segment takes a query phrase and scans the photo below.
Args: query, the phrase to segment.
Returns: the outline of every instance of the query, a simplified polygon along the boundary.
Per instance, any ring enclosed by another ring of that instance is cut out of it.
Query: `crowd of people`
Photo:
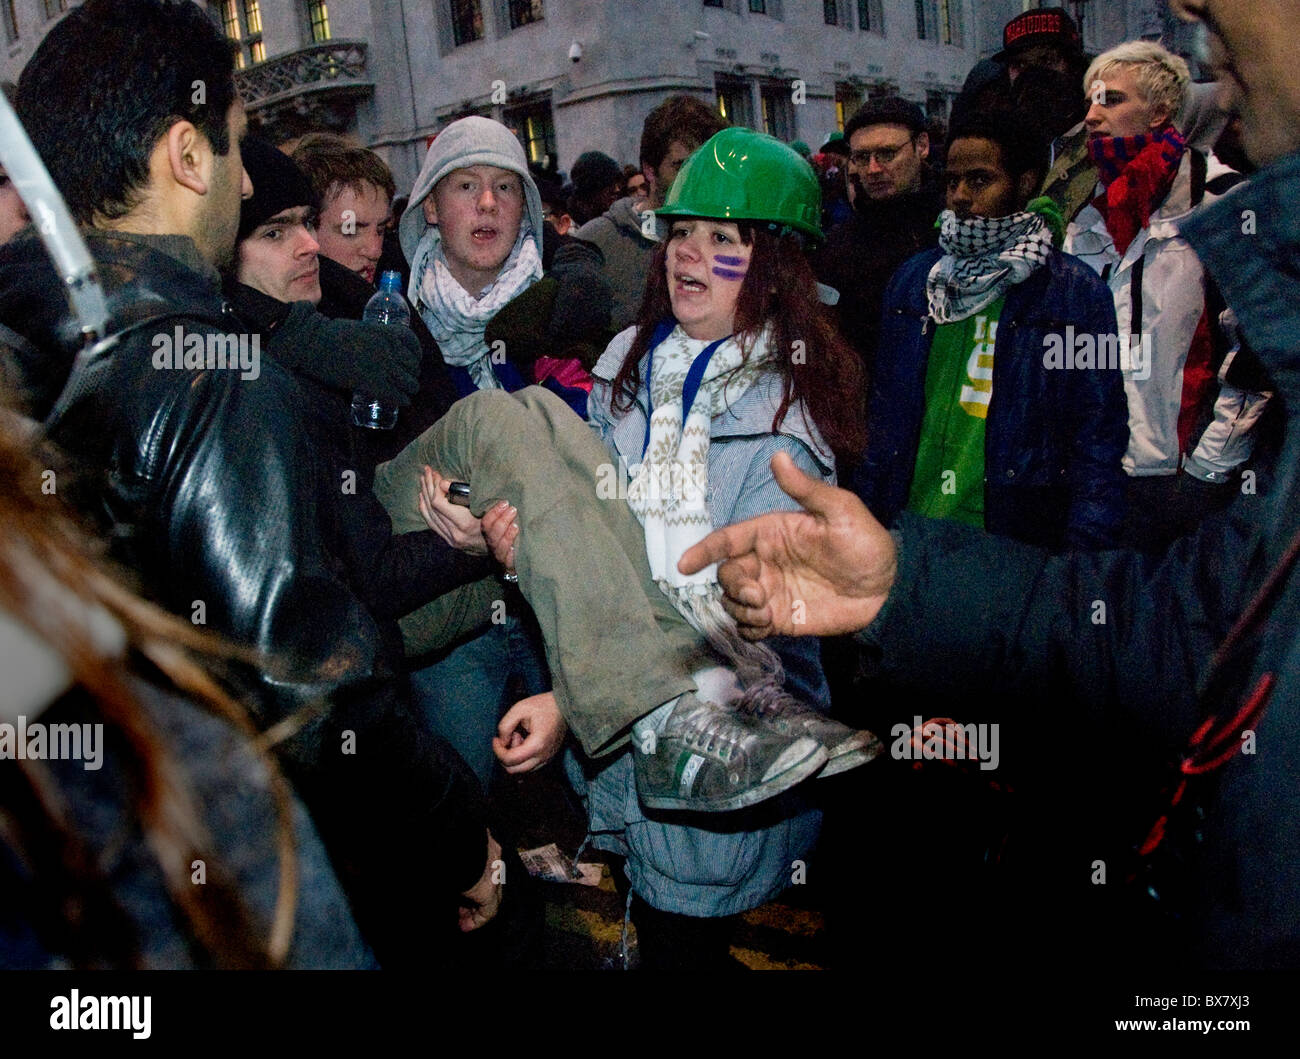
[[[1006,24],[1003,51],[973,70],[945,128],[897,95],[870,99],[817,151],[733,126],[694,95],[671,95],[645,118],[637,167],[588,150],[562,176],[529,163],[513,131],[488,117],[465,117],[440,130],[403,197],[379,155],[327,131],[276,144],[248,127],[227,42],[199,6],[175,0],[87,0],[53,27],[22,72],[13,105],[95,257],[111,335],[88,356],[62,281],[12,184],[0,185],[0,511],[0,656],[14,675],[5,723],[95,726],[106,732],[104,770],[0,750],[0,877],[16,896],[0,914],[0,966],[523,968],[538,962],[541,906],[489,796],[502,777],[554,765],[584,805],[590,844],[620,859],[643,968],[729,970],[735,921],[801,880],[809,862],[826,877],[827,931],[845,963],[883,942],[897,965],[1132,959],[1142,966],[1293,967],[1300,963],[1300,810],[1290,742],[1295,472],[1289,417],[1300,90],[1290,85],[1296,0],[1269,0],[1254,17],[1220,0],[1173,0],[1183,17],[1205,21],[1220,93],[1209,100],[1181,57],[1143,40],[1087,57],[1064,9],[1033,9]],[[917,945],[915,909],[955,908],[985,929],[978,953]],[[396,274],[412,326],[385,327],[362,318],[382,278]],[[399,410],[389,431],[353,424],[353,393]]]

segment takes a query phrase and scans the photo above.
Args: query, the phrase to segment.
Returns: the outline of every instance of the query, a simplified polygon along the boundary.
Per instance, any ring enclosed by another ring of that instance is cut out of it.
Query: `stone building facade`
[[[276,138],[289,138],[313,128],[333,128],[373,147],[388,160],[401,188],[413,181],[429,138],[454,118],[473,112],[494,116],[514,128],[534,161],[551,154],[565,168],[584,150],[601,149],[622,162],[636,162],[642,121],[647,112],[673,92],[690,92],[718,107],[733,121],[816,146],[869,96],[897,92],[920,103],[932,116],[944,117],[974,62],[1000,49],[1002,25],[1021,9],[1037,5],[1026,0],[207,0],[206,9],[239,47],[241,89],[252,118]],[[1137,35],[1181,43],[1161,0],[1062,0],[1080,19],[1091,52]],[[15,81],[27,56],[74,0],[0,0],[0,32],[7,43],[4,77]]]

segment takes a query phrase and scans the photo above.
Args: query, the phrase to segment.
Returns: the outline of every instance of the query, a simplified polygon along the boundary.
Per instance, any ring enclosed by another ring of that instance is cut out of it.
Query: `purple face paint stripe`
[[[720,255],[715,255],[713,260],[717,263],[724,266],[739,266],[744,264],[744,259],[740,257],[735,257]]]
[[[745,273],[721,268],[715,266],[711,270],[713,274],[728,280],[740,280],[744,278]]]

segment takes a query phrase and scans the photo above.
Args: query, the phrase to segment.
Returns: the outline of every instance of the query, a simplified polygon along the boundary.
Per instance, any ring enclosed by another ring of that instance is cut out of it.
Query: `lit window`
[[[308,0],[308,12],[311,38],[312,42],[324,42],[330,40],[331,34],[327,4],[322,0]]]
[[[236,6],[235,0],[222,0],[221,7],[221,16],[223,29],[227,37],[232,40],[237,41],[242,39],[242,29]]]
[[[236,67],[241,70],[252,64],[265,61],[266,55],[262,37],[262,24],[259,0],[220,0],[213,8],[225,36],[238,44],[236,52]]]

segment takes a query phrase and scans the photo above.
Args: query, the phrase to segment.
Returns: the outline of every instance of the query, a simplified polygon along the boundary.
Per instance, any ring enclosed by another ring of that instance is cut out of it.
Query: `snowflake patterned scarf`
[[[431,227],[414,254],[419,268],[418,308],[448,365],[466,367],[477,389],[502,389],[492,367],[490,352],[484,338],[486,326],[501,308],[542,276],[542,263],[526,221],[494,284],[480,298],[473,297],[451,274],[446,264],[437,227]]]
[[[651,349],[648,376],[650,410],[644,459],[628,488],[628,504],[643,525],[647,557],[653,578],[674,607],[734,665],[748,693],[762,686],[779,688],[785,676],[779,659],[768,646],[743,641],[732,618],[722,609],[716,563],[690,576],[679,573],[677,563],[683,553],[714,530],[707,504],[711,420],[732,405],[775,361],[767,330],[758,336],[747,356],[733,336],[714,343],[689,338],[679,325],[661,324]]]
[[[972,316],[1003,296],[1010,287],[1023,281],[1036,269],[1047,262],[1052,251],[1051,227],[1039,213],[1023,211],[999,218],[971,217],[961,221],[952,210],[945,210],[940,217],[941,231],[939,245],[945,254],[933,266],[927,278],[928,313],[938,325],[956,322]]]

